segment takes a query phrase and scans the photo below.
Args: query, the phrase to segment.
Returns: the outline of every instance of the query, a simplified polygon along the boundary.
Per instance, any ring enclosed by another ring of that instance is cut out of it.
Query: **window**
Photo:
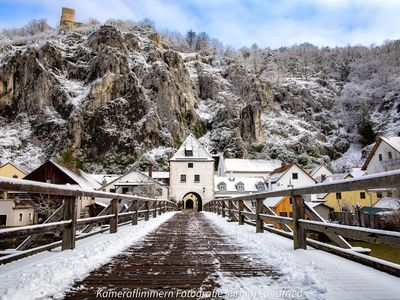
[[[382,161],[382,154],[379,154],[378,158],[379,156],[379,161]]]
[[[244,191],[244,184],[241,182],[240,182],[236,184],[236,189],[239,191]]]
[[[193,168],[193,163],[188,163],[188,168]]]
[[[192,147],[189,147],[185,148],[185,156],[193,156],[193,151]]]
[[[186,175],[182,174],[181,177],[181,182],[185,183],[186,181]]]
[[[339,192],[337,193],[336,194],[336,199],[338,200],[342,199],[342,196],[340,192]]]
[[[392,152],[388,152],[388,158],[390,161],[393,157],[392,156]]]
[[[122,190],[122,194],[127,194],[129,192],[129,188],[127,187],[123,187]]]
[[[19,220],[20,222],[23,221],[23,215],[21,212],[19,215]]]
[[[289,215],[289,217],[293,218],[293,212],[290,212]]]
[[[280,216],[283,217],[287,217],[287,212],[280,212]]]
[[[292,173],[292,178],[293,180],[297,180],[298,178],[298,173]]]
[[[377,192],[377,198],[382,198],[383,194],[382,196],[382,192]]]
[[[387,192],[387,197],[392,197],[392,192],[388,191],[390,192]]]
[[[252,207],[256,207],[256,200],[251,200],[252,204]]]
[[[292,202],[292,197],[290,197],[290,204],[292,204],[293,200]]]
[[[258,182],[256,185],[257,190],[260,191],[264,191],[265,190],[265,186],[263,182]]]
[[[195,183],[199,183],[200,181],[200,175],[194,175],[194,181]]]
[[[29,213],[29,221],[32,221],[33,220],[32,213]]]
[[[110,189],[110,193],[116,193],[116,189],[114,188],[112,189]]]
[[[365,192],[360,192],[360,199],[366,199],[366,197]]]
[[[17,179],[18,177],[19,176],[15,174],[11,177]]]
[[[226,184],[224,182],[220,182],[218,185],[218,189],[221,191],[226,191]]]

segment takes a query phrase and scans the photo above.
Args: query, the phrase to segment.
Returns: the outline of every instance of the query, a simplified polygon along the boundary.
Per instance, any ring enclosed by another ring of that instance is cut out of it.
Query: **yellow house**
[[[24,171],[17,167],[13,164],[9,162],[0,167],[0,176],[22,179],[23,178],[28,174],[24,172]]]
[[[344,211],[355,212],[355,206],[363,207],[366,206],[372,207],[379,199],[376,191],[362,190],[357,190],[355,191],[349,191],[343,192],[329,193],[323,196],[323,200],[325,200],[325,204],[334,209],[335,212],[340,212]],[[344,179],[355,178],[350,173]]]
[[[25,177],[28,174],[10,162],[8,162],[0,167],[0,176],[4,176],[5,177],[21,179]],[[3,199],[7,199],[7,194],[5,191],[4,193],[0,193],[0,195]]]

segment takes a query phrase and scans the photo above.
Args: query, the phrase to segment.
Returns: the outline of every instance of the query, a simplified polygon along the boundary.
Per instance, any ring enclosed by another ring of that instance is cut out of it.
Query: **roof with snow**
[[[362,170],[366,170],[367,167],[370,161],[374,155],[377,149],[382,142],[382,141],[386,143],[390,146],[396,151],[400,153],[400,137],[386,137],[382,136],[378,138],[378,139],[375,143],[363,166],[362,165]]]
[[[71,182],[65,184],[79,185],[78,186],[83,189],[89,189],[89,190],[101,188],[101,185],[94,180],[90,175],[77,168],[74,172],[70,169],[58,163],[53,160],[49,160],[34,170],[30,173],[24,178],[29,180],[33,177],[39,172],[44,169],[50,164],[64,174]]]
[[[255,160],[257,159],[224,159],[225,167],[225,172],[244,172],[248,173],[255,172],[265,173],[269,173],[283,164],[280,160],[265,160],[261,159]]]
[[[313,176],[322,168],[325,168],[327,170],[331,173],[333,173],[325,166],[321,165],[317,165],[317,166],[310,170],[309,173],[312,177]]]
[[[264,191],[265,189],[265,185],[264,181],[262,177],[238,177],[230,179],[229,177],[223,177],[215,176],[215,181],[214,179],[215,187],[215,191],[220,191],[219,189],[219,185],[223,182],[226,186],[226,190],[221,191],[224,192],[234,192],[238,191],[238,184],[243,183],[244,187],[244,192],[255,192]],[[261,185],[262,183],[263,189],[259,190],[256,185]]]
[[[170,160],[172,161],[183,160],[201,160],[212,161],[214,160],[211,156],[210,154],[203,146],[194,136],[193,134],[190,134],[183,143],[174,155]]]
[[[90,175],[79,169],[76,170],[77,173],[63,166],[62,165],[51,160],[52,163],[72,179],[82,188],[97,189],[101,188],[101,185],[93,178]]]
[[[104,187],[112,185],[117,186],[130,186],[141,185],[156,184],[160,186],[165,186],[165,184],[154,179],[148,176],[142,172],[137,170],[129,170],[129,171],[110,182],[105,186]]]
[[[278,197],[274,197],[265,199],[263,202],[264,205],[268,207],[274,207],[284,198],[286,197],[278,196]]]
[[[0,166],[0,169],[8,165],[10,165],[14,167],[16,169],[25,174],[25,175],[29,173],[29,171],[11,162],[8,162]]]
[[[170,178],[170,174],[169,171],[153,171],[152,174],[151,178],[156,179],[166,179]],[[145,172],[141,172],[147,176],[149,176],[149,172],[147,171],[143,171]]]
[[[377,208],[383,208],[387,209],[396,210],[400,209],[400,200],[395,198],[389,197],[384,197],[374,204],[372,207]]]
[[[87,174],[90,176],[98,183],[102,185],[103,185],[104,181],[107,184],[112,181],[119,177],[120,177],[120,175],[112,174]]]
[[[267,180],[272,182],[273,183],[277,182],[281,177],[293,167],[296,166],[307,176],[313,180],[315,182],[316,182],[314,178],[301,167],[298,164],[294,163],[290,163],[292,164],[287,164],[273,170],[268,177]]]

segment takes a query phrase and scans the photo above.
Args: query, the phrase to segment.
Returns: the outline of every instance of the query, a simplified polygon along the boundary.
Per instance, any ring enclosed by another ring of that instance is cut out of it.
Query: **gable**
[[[382,143],[383,142],[395,151],[399,153],[400,153],[400,137],[379,137],[377,141],[375,143],[365,162],[362,167],[361,170],[366,170],[370,162],[375,155],[376,151],[378,150]]]
[[[198,140],[191,134],[190,134],[182,144],[175,154],[174,155],[170,160],[171,161],[182,160],[192,160],[197,159],[209,161],[214,161],[209,152],[204,149],[204,148]]]
[[[24,179],[29,180],[41,182],[50,182],[54,184],[67,184],[78,185],[78,182],[77,182],[59,168],[51,161],[47,161],[36,169],[27,175],[26,175]]]

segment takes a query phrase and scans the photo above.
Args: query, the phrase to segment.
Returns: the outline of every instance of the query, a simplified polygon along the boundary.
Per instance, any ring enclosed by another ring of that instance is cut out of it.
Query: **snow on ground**
[[[131,245],[141,239],[147,234],[155,229],[164,222],[174,215],[174,213],[167,213],[145,222],[139,222],[137,226],[132,226],[128,225],[119,228],[117,234],[102,233],[77,242],[77,247],[73,250],[61,251],[59,248],[7,264],[0,267],[0,300],[41,299],[47,299],[51,297],[57,299],[63,298],[63,292],[73,285],[74,281],[85,278],[89,272],[105,264],[114,256],[118,254]]]
[[[274,282],[269,277],[237,278],[233,279],[222,275],[220,282],[222,291],[241,291],[242,299],[276,299],[284,298],[278,293],[283,291],[292,292],[293,298],[306,299],[353,299],[399,299],[400,287],[398,278],[371,268],[331,254],[308,247],[308,250],[293,250],[293,241],[269,232],[255,234],[255,227],[248,225],[239,226],[238,223],[231,223],[217,215],[210,213],[205,213],[208,219],[223,231],[230,237],[233,243],[239,244],[249,249],[253,257],[257,256],[261,260],[278,269],[283,275],[280,279]]]
[[[332,166],[337,172],[341,172],[355,167],[360,167],[362,164],[362,149],[361,145],[353,143],[352,143],[347,151],[338,159],[332,162]]]

